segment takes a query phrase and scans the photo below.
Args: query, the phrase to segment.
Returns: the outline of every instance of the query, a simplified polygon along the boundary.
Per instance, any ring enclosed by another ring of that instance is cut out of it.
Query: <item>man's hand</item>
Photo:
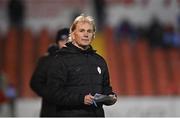
[[[88,96],[87,94],[84,98],[84,103],[85,105],[89,105],[93,104],[94,97],[90,94]]]

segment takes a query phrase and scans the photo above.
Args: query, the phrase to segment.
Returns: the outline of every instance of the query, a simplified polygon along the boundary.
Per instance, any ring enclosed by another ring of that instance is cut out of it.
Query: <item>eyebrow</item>
[[[93,29],[88,29],[85,31],[93,31]],[[80,28],[79,30],[86,30],[84,28]]]

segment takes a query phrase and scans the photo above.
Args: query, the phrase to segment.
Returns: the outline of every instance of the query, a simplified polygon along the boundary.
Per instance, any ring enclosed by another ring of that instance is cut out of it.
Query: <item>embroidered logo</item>
[[[98,65],[97,70],[100,75],[101,73],[101,69]]]

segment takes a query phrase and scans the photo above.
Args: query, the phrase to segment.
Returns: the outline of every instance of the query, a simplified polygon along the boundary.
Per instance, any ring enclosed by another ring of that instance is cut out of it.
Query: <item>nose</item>
[[[88,35],[84,35],[85,38],[88,38]]]
[[[84,37],[88,37],[88,32],[85,32],[84,35]]]

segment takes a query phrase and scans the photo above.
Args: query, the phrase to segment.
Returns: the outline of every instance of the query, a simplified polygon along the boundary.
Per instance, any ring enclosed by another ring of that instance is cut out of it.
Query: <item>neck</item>
[[[90,47],[88,46],[84,46],[80,45],[75,42],[73,42],[71,43],[82,50],[86,50]]]

